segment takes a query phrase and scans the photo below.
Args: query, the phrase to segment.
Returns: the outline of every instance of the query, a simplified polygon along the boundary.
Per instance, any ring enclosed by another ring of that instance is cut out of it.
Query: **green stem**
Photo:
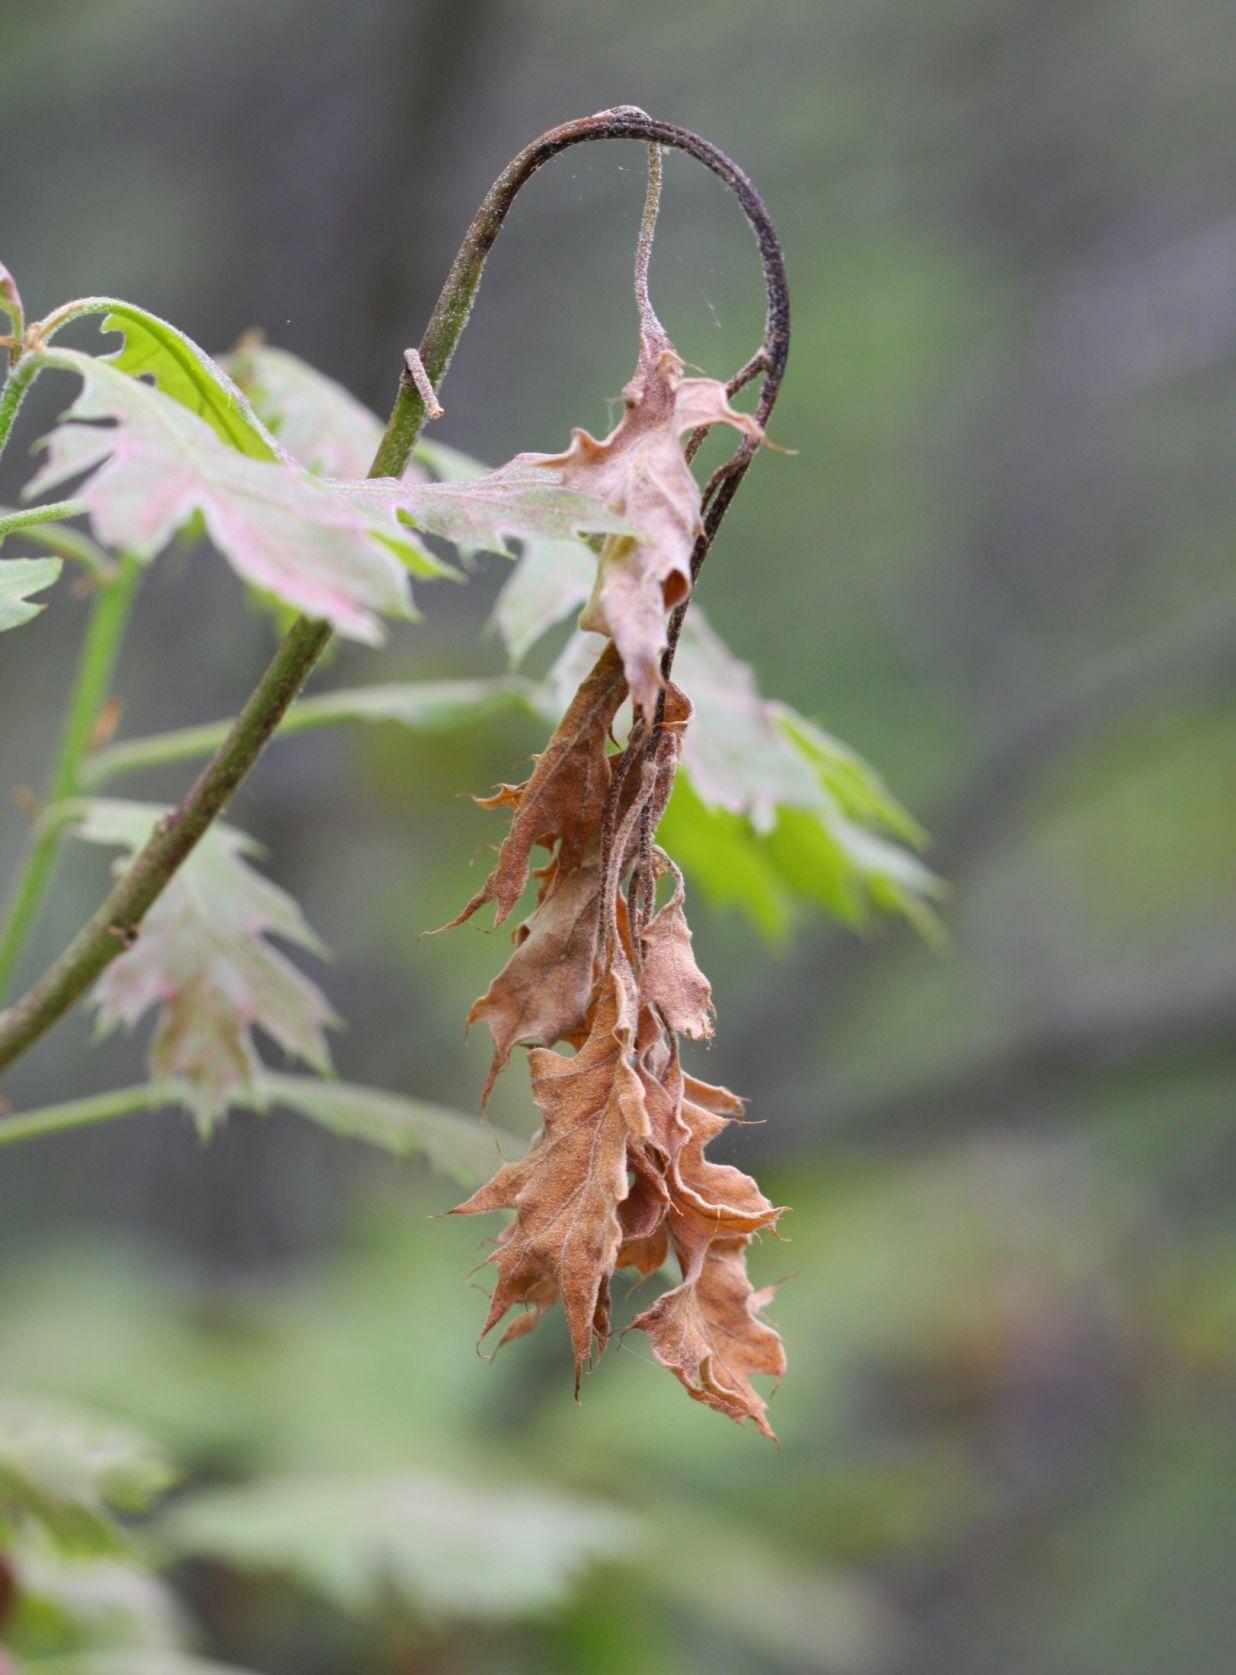
[[[449,681],[337,690],[314,697],[299,699],[288,711],[279,729],[279,738],[317,729],[360,722],[396,721],[423,733],[437,733],[452,727],[469,725],[515,709],[537,714],[538,687],[534,682],[515,675],[469,681]],[[122,741],[93,753],[83,768],[82,785],[90,791],[118,777],[183,761],[208,757],[225,740],[230,722],[220,721]]]
[[[52,522],[30,524],[24,529],[25,539],[54,554],[79,565],[101,586],[115,579],[116,567],[106,552],[81,530],[64,523]]]
[[[97,1125],[130,1115],[161,1108],[178,1102],[176,1091],[156,1083],[117,1090],[45,1107],[0,1120],[0,1147],[29,1140]]]
[[[2,456],[18,412],[30,385],[44,364],[41,354],[32,351],[24,354],[11,370],[0,392],[0,456]]]
[[[83,514],[86,510],[86,505],[82,500],[67,499],[60,501],[0,514],[0,542],[14,532],[37,526],[57,522]]]
[[[84,643],[47,796],[48,817],[39,821],[11,889],[0,926],[0,997],[7,987],[51,881],[63,833],[63,823],[55,818],[56,808],[79,793],[82,767],[99,714],[110,692],[123,633],[128,620],[141,568],[135,559],[122,557],[113,580],[99,588]]]

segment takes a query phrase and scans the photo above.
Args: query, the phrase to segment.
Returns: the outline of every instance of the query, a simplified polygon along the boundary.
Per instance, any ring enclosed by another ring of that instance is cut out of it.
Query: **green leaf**
[[[588,601],[595,581],[597,562],[595,556],[581,541],[543,540],[526,542],[523,552],[497,597],[490,624],[499,633],[513,666],[518,666],[549,628],[576,612]]]
[[[45,605],[28,603],[29,596],[50,587],[59,577],[62,561],[58,558],[47,557],[35,559],[17,559],[0,561],[0,632],[17,627],[31,620],[44,609]]]
[[[761,1669],[773,1658],[794,1669],[827,1671],[831,1675],[897,1668],[908,1648],[907,1629],[873,1584],[838,1567],[806,1565],[755,1529],[727,1515],[722,1522],[710,1519],[707,1566],[675,1563],[676,1555],[689,1550],[711,1509],[670,1504],[656,1509],[657,1552],[664,1560],[651,1569],[650,1583],[665,1599],[697,1616],[706,1629],[733,1637],[758,1655]]]
[[[444,482],[459,483],[471,481],[488,475],[490,468],[473,457],[451,446],[435,440],[422,438],[415,447],[413,457],[420,464],[425,466],[434,477]]]
[[[928,839],[924,830],[893,796],[875,769],[847,745],[786,705],[774,703],[773,711],[793,743],[815,767],[822,782],[846,813],[865,823],[881,825],[916,847],[922,847]]]
[[[174,1475],[163,1454],[144,1437],[123,1425],[65,1404],[6,1394],[0,1396],[0,1526],[13,1520],[31,1521],[45,1530],[57,1546],[67,1551],[107,1552],[123,1548],[123,1538],[110,1513],[143,1511],[172,1483]]]
[[[11,1648],[28,1659],[37,1655],[78,1655],[110,1649],[174,1650],[184,1642],[184,1624],[173,1596],[160,1580],[138,1562],[114,1557],[67,1557],[49,1550],[46,1541],[20,1541],[8,1551],[18,1580],[17,1606],[6,1632]]]
[[[507,537],[565,537],[587,533],[630,532],[630,526],[604,502],[590,494],[564,486],[562,470],[536,463],[542,456],[521,454],[497,470],[476,478],[428,483],[379,479],[332,485],[349,495],[355,504],[378,515],[385,507],[411,520],[419,530],[452,542],[464,552],[490,552],[510,558]]]
[[[936,945],[944,936],[930,904],[944,893],[944,886],[902,842],[921,842],[924,834],[862,757],[784,704],[763,698],[751,669],[734,656],[695,605],[685,618],[673,674],[694,702],[695,716],[684,737],[682,771],[660,829],[663,843],[714,903],[741,908],[764,935],[775,941],[786,935],[800,903],[811,902],[852,928],[862,927],[874,912],[899,913]],[[541,710],[556,719],[597,650],[598,637],[577,633],[571,638],[541,689]],[[558,566],[556,583],[541,590],[542,609],[551,614],[550,595],[570,590],[564,567]],[[533,632],[534,612],[530,609],[517,620],[516,634]]]
[[[376,644],[382,636],[379,614],[410,617],[411,605],[401,560],[440,570],[442,566],[399,523],[395,505],[361,508],[344,492],[335,491],[294,464],[244,457],[185,406],[104,362],[69,350],[45,350],[49,363],[81,376],[82,390],[47,446],[47,462],[27,489],[27,497],[83,472],[91,473],[79,489],[101,544],[148,562],[198,513],[203,517],[213,543],[244,580],[356,639]],[[111,428],[71,421],[115,420]]]
[[[130,1029],[153,1006],[160,1016],[147,1056],[152,1079],[180,1089],[204,1136],[210,1132],[234,1098],[260,1103],[259,1063],[252,1035],[259,1027],[289,1053],[327,1074],[331,1067],[324,1029],[337,1020],[321,991],[267,941],[271,934],[320,955],[325,952],[292,898],[248,864],[261,847],[236,829],[217,823],[204,836],[145,917],[136,944],[109,965],[91,994],[101,1034],[121,1025]],[[157,806],[102,800],[84,803],[75,834],[83,840],[138,853],[164,811]]]
[[[722,809],[710,809],[697,794],[688,775],[681,771],[659,829],[658,839],[690,879],[715,906],[739,908],[771,943],[783,940],[794,917],[794,896],[770,856],[766,840],[762,842],[746,819]]]
[[[395,683],[327,692],[297,701],[287,712],[278,736],[353,722],[395,722],[421,733],[435,734],[458,727],[479,724],[501,714],[524,712],[541,716],[543,697],[540,685],[513,675],[465,681]],[[119,742],[90,756],[83,775],[88,786],[99,785],[118,775],[140,771],[171,762],[208,756],[222,743],[229,730],[231,721],[222,721]]]
[[[223,364],[252,402],[255,410],[291,456],[307,469],[325,477],[359,478],[367,475],[384,431],[380,419],[338,383],[295,355],[254,338],[243,341],[223,359]]]
[[[758,832],[766,833],[774,827],[779,804],[827,814],[836,806],[810,761],[796,748],[779,723],[778,709],[761,696],[752,669],[735,657],[696,606],[685,619],[674,668],[674,677],[692,699],[696,714],[684,740],[684,762],[698,794],[707,805],[747,817]]]
[[[129,303],[115,302],[102,322],[102,331],[123,334],[123,348],[106,358],[109,365],[133,378],[152,376],[162,393],[200,417],[228,445],[251,458],[268,461],[279,460],[281,451],[260,421],[246,397],[225,371],[191,339],[166,321]]]
[[[527,1143],[471,1116],[392,1093],[346,1083],[264,1072],[258,1078],[254,1090],[261,1105],[282,1106],[342,1137],[361,1140],[400,1156],[421,1156],[439,1173],[469,1187],[490,1176],[503,1156],[521,1155]]]
[[[176,1553],[211,1557],[245,1571],[280,1574],[359,1619],[383,1616],[393,1595],[432,1617],[502,1620],[534,1616],[564,1600],[579,1577],[597,1562],[626,1555],[640,1532],[636,1521],[618,1508],[566,1494],[488,1485],[477,1487],[426,1472],[364,1477],[278,1479],[198,1495],[161,1522],[161,1534]]]
[[[498,715],[515,712],[539,714],[539,688],[535,683],[513,676],[454,681],[395,683],[335,691],[300,700],[290,711],[284,732],[343,722],[396,722],[416,732],[436,733],[484,722]]]

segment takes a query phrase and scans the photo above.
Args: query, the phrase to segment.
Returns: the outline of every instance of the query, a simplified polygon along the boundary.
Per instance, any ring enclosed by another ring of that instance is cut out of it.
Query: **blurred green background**
[[[198,1519],[247,1526],[243,1486],[290,1473],[307,1498],[251,1512],[285,1560],[240,1564],[241,1537],[160,1535],[207,1652],[271,1675],[806,1670],[902,1675],[1227,1675],[1235,1663],[1233,1374],[1236,1007],[1236,638],[1234,16],[1223,0],[946,0],[927,8],[874,0],[628,0],[620,7],[547,0],[8,0],[0,27],[0,250],[35,314],[81,293],[128,296],[220,351],[255,324],[384,412],[404,343],[415,342],[473,207],[504,160],[547,125],[620,101],[705,132],[754,176],[782,230],[794,295],[794,347],[773,434],[797,453],[759,459],[700,584],[710,617],[762,682],[865,753],[932,832],[954,947],[941,958],[899,923],[863,939],[808,916],[774,949],[738,914],[692,909],[721,1024],[705,1073],[746,1093],[760,1121],[727,1151],[795,1213],[753,1259],[790,1347],[791,1370],[771,1409],[781,1453],[689,1402],[633,1339],[612,1350],[575,1407],[560,1322],[484,1367],[472,1352],[484,1305],[468,1282],[485,1230],[431,1219],[454,1201],[451,1184],[283,1117],[236,1118],[204,1149],[179,1113],[5,1152],[0,1171],[0,1380],[138,1423],[211,1493]],[[473,1111],[488,1056],[461,1028],[501,949],[470,929],[418,943],[466,899],[489,820],[456,794],[507,778],[540,729],[515,719],[431,741],[388,730],[303,736],[274,746],[233,806],[336,956],[316,973],[348,1024],[335,1049],[341,1075]],[[447,387],[440,436],[492,462],[600,427],[634,360],[629,263],[642,186],[638,147],[579,147],[532,182],[502,235]],[[145,582],[121,678],[125,732],[143,733],[233,712],[269,653],[271,628],[202,549],[164,558]],[[659,308],[685,357],[724,377],[757,341],[762,301],[748,231],[714,179],[671,155],[653,279]],[[0,855],[15,857],[24,826],[6,788],[41,785],[85,608],[64,582],[44,617],[0,652]],[[466,588],[421,589],[426,618],[375,653],[343,648],[315,686],[498,672],[501,649],[481,632],[502,574],[496,559]],[[5,1082],[14,1110],[140,1078],[140,1040],[91,1045],[80,1013]],[[26,969],[32,976],[96,903],[108,862],[82,849],[67,857]],[[10,504],[64,391],[39,387],[0,478]],[[533,1118],[518,1068],[494,1095],[494,1120],[526,1134]],[[133,795],[178,796],[185,769],[146,776]]]

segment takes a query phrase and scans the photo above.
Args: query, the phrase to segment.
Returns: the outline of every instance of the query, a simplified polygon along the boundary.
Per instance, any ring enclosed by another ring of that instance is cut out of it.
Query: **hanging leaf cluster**
[[[570,449],[543,462],[632,520],[639,534],[607,538],[582,623],[608,636],[526,782],[501,786],[482,806],[512,811],[492,872],[452,924],[460,924],[492,901],[501,925],[534,881],[535,909],[516,929],[512,956],[469,1015],[489,1028],[495,1049],[485,1097],[517,1045],[530,1044],[531,1091],[543,1124],[526,1157],[506,1165],[454,1213],[515,1212],[489,1259],[498,1274],[482,1337],[518,1308],[499,1341],[521,1338],[560,1300],[567,1318],[578,1379],[610,1339],[612,1281],[619,1268],[648,1277],[674,1258],[681,1278],[633,1322],[693,1398],[772,1437],[756,1376],[780,1377],[786,1364],[781,1339],[762,1314],[771,1294],[753,1289],[746,1271],[747,1246],[782,1215],[746,1174],[708,1158],[709,1142],[744,1115],[741,1099],[686,1073],[679,1040],[707,1041],[715,1027],[710,987],[694,956],[681,871],[653,838],[670,796],[695,713],[687,693],[668,677],[668,619],[689,595],[702,498],[684,451],[683,436],[702,424],[723,422],[758,438],[755,421],[731,408],[719,382],[682,377],[682,363],[659,327],[645,322],[637,372],[624,393],[626,413],[602,443],[577,430]],[[629,694],[632,720],[625,746],[611,753],[610,737]]]

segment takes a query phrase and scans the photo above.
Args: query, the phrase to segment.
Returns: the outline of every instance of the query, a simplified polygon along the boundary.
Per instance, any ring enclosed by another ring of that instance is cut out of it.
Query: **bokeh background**
[[[877,0],[628,0],[620,7],[551,0],[36,0],[8,0],[0,33],[0,250],[36,315],[69,296],[112,292],[164,314],[216,351],[256,324],[383,410],[477,200],[507,156],[553,122],[621,101],[704,131],[753,174],[781,227],[794,290],[794,349],[774,434],[798,452],[758,460],[705,573],[700,597],[763,684],[861,749],[932,832],[954,947],[940,955],[898,922],[860,938],[809,914],[774,948],[738,913],[693,909],[721,1020],[707,1073],[746,1092],[759,1119],[730,1152],[795,1213],[755,1257],[792,1355],[772,1412],[781,1453],[691,1403],[630,1339],[572,1401],[564,1335],[550,1324],[487,1368],[472,1353],[484,1301],[467,1283],[483,1233],[441,1220],[452,1186],[284,1117],[236,1118],[205,1148],[173,1112],[5,1153],[0,1169],[0,1374],[6,1384],[82,1400],[150,1428],[203,1485],[278,1473],[391,1481],[431,1469],[494,1493],[549,1488],[638,1521],[545,1599],[516,1575],[496,1605],[465,1542],[437,1610],[380,1586],[348,1606],[318,1578],[196,1561],[172,1573],[211,1654],[273,1674],[863,1670],[879,1675],[1227,1675],[1236,1660],[1232,1559],[1236,941],[1235,242],[1232,10],[1221,0],[949,0],[924,8]],[[511,719],[431,741],[384,729],[296,738],[274,746],[233,807],[335,954],[318,974],[348,1025],[335,1049],[342,1076],[474,1110],[488,1055],[460,1024],[501,950],[471,930],[418,942],[469,894],[488,819],[456,794],[506,778],[539,729]],[[580,147],[534,180],[503,233],[446,390],[441,436],[492,462],[600,425],[633,360],[629,262],[642,181],[637,147]],[[202,549],[161,560],[144,586],[120,679],[125,731],[141,733],[233,712],[269,653],[271,625]],[[653,289],[684,355],[723,377],[756,341],[762,300],[748,232],[714,179],[671,155]],[[50,610],[0,652],[0,854],[14,858],[24,827],[7,789],[42,784],[85,607],[62,582]],[[375,653],[343,648],[317,685],[496,672],[502,653],[482,631],[502,569],[495,559],[465,588],[422,589],[427,618]],[[78,1015],[8,1078],[15,1110],[139,1077],[140,1039],[93,1046]],[[56,951],[105,886],[105,857],[68,856],[26,972]],[[0,482],[11,503],[61,392],[38,389]],[[533,1118],[517,1071],[494,1099],[497,1120],[528,1133]],[[345,1517],[323,1490],[315,1509],[325,1550]],[[131,789],[174,798],[187,772],[164,770]]]

